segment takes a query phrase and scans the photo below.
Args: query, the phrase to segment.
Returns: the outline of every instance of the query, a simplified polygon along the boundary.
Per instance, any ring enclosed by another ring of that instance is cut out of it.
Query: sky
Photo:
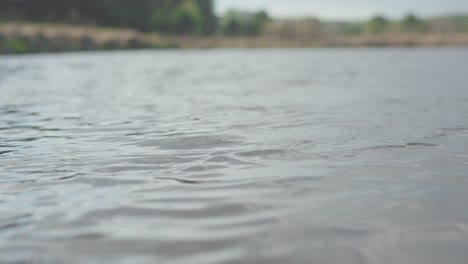
[[[215,0],[217,13],[221,14],[231,8],[250,10],[266,9],[272,15],[278,17],[307,16],[313,16],[325,19],[366,19],[374,15],[378,14],[387,16],[391,18],[398,18],[410,12],[423,16],[430,16],[443,15],[457,13],[468,13],[468,0]]]

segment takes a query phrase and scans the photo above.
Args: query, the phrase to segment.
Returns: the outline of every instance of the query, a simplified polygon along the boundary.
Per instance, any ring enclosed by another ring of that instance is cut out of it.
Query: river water
[[[0,263],[202,263],[377,263],[466,264],[468,256],[468,48],[439,48],[435,49],[341,49],[142,51],[53,54],[0,57]]]

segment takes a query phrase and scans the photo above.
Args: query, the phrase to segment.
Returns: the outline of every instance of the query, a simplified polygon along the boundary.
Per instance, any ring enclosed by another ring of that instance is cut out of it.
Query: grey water
[[[465,264],[468,259],[468,48],[419,48],[415,49],[352,49],[132,51],[50,54],[0,57],[0,263],[201,263],[378,263]]]

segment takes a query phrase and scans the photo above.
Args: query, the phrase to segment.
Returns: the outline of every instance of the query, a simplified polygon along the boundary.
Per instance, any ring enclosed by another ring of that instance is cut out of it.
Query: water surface
[[[468,260],[468,100],[467,73],[468,49],[334,49],[266,50],[153,51],[6,56],[0,58],[0,263],[380,263],[462,264]]]

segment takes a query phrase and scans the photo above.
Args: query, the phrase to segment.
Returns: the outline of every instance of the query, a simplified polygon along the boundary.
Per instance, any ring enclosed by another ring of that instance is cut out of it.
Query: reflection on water
[[[48,55],[1,57],[0,63],[0,263],[170,263],[466,263],[468,243],[468,180],[468,94],[466,84],[468,49],[355,49],[272,50],[156,51]]]

